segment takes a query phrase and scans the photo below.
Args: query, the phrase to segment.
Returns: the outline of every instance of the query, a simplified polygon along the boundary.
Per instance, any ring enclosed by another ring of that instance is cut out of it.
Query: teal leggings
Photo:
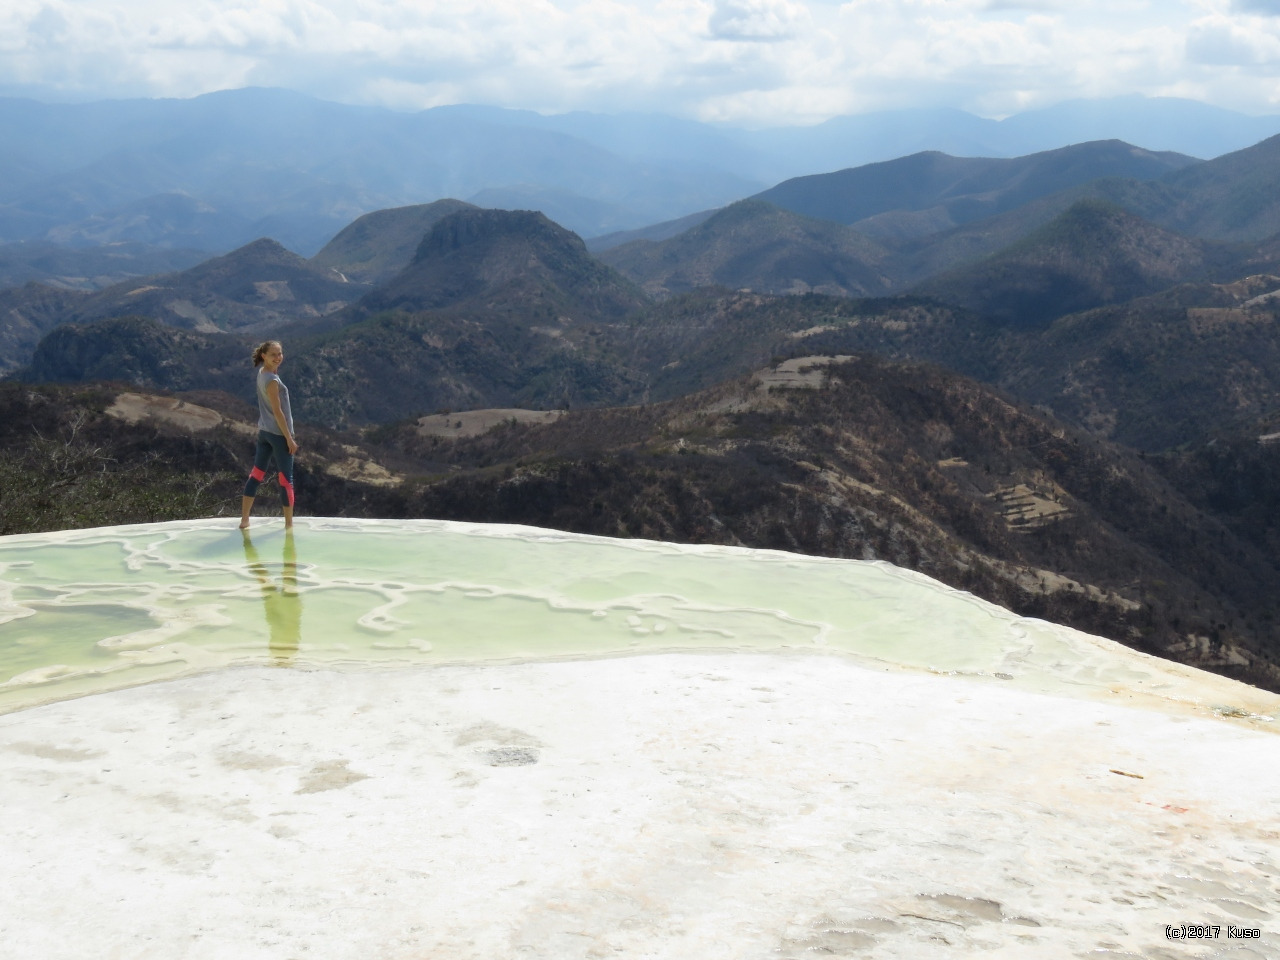
[[[260,483],[266,478],[266,470],[273,459],[276,466],[282,505],[289,507],[294,507],[295,497],[293,481],[294,457],[289,451],[287,442],[284,436],[263,430],[259,430],[254,459],[254,466],[244,487],[243,495],[247,497],[255,497]]]

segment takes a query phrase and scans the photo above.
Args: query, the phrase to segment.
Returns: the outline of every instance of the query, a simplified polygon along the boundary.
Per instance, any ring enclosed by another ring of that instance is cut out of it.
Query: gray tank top
[[[291,411],[288,389],[278,375],[267,371],[265,368],[259,368],[257,375],[257,394],[259,409],[258,429],[278,435],[282,435],[275,417],[267,389],[269,383],[275,381],[278,385],[278,394],[282,411],[291,437],[294,433],[294,426]]]

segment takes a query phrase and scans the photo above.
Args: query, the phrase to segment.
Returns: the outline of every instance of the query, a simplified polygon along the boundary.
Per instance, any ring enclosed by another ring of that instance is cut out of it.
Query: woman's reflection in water
[[[259,581],[270,635],[268,648],[275,666],[289,666],[297,653],[300,641],[302,610],[302,600],[298,589],[297,560],[296,546],[292,529],[285,529],[284,536],[281,574],[279,583],[273,580],[267,566],[261,559],[251,540],[248,528],[242,530],[245,554],[250,570]]]

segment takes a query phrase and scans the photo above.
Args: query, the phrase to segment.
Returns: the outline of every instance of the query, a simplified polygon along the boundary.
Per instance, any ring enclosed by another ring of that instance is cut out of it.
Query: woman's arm
[[[279,396],[279,386],[277,381],[271,380],[267,386],[268,396],[276,422],[280,429],[280,433],[285,437],[289,451],[291,455],[296,453],[298,446],[290,432],[283,411]]]

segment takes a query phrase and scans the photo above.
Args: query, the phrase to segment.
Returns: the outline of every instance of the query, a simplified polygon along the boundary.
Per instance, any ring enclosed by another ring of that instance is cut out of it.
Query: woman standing
[[[258,436],[253,467],[243,491],[240,529],[248,528],[251,509],[260,483],[265,479],[267,466],[273,461],[276,469],[286,528],[292,527],[295,497],[293,482],[294,455],[297,450],[287,388],[277,373],[284,358],[282,346],[279,341],[266,341],[258,346],[253,353],[253,364],[258,369],[256,390],[259,408]]]

